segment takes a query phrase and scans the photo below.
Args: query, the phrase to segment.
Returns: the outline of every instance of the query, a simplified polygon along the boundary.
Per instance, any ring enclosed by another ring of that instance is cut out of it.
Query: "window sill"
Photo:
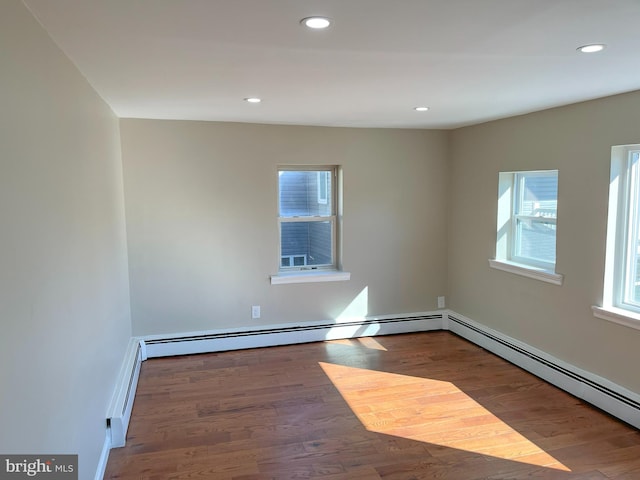
[[[563,281],[563,275],[539,268],[502,260],[489,259],[489,263],[490,267],[496,269],[519,275],[557,285],[562,285]]]
[[[640,330],[640,314],[616,307],[606,307],[592,306],[593,315],[598,318],[613,322],[621,325]]]
[[[329,271],[301,271],[282,273],[270,276],[271,285],[280,284],[309,283],[345,281],[350,280],[350,272],[336,271],[333,270]]]

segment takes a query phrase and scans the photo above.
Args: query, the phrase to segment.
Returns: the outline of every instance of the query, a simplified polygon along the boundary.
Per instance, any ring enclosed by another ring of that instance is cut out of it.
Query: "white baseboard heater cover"
[[[111,448],[125,446],[127,432],[135,397],[142,361],[146,360],[146,350],[144,341],[134,338],[132,338],[128,346],[122,366],[119,375],[115,393],[110,406],[107,418],[107,428],[111,436]]]
[[[460,315],[450,312],[444,326],[448,330],[482,347],[571,394],[640,429],[640,395],[594,374],[562,361],[546,353],[475,322]]]
[[[495,354],[635,427],[640,429],[640,395],[594,374],[582,370],[520,341],[514,339],[449,310],[426,313],[372,317],[337,323],[327,322],[299,325],[283,325],[251,330],[236,329],[232,330],[201,332],[184,335],[156,336],[131,340],[120,373],[116,391],[109,412],[107,423],[111,436],[111,447],[124,447],[142,361],[148,358],[214,352],[312,342],[328,340],[436,330],[448,330]]]
[[[444,312],[431,312],[406,315],[395,315],[371,317],[338,323],[328,322],[309,323],[302,325],[283,325],[260,329],[214,331],[188,335],[149,337],[145,338],[146,352],[149,358],[167,356],[226,351],[250,348],[254,348],[340,339],[434,330],[442,330]]]

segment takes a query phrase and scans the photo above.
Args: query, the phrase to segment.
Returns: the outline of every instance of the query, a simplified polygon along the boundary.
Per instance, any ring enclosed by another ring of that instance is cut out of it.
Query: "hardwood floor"
[[[147,360],[143,364],[126,447],[111,450],[105,479],[150,479],[280,480],[295,479],[349,480],[486,479],[640,479],[640,432],[449,332],[431,332]]]

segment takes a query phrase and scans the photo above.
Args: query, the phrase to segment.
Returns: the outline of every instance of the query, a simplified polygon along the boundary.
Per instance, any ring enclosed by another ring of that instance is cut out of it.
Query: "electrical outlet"
[[[438,296],[437,299],[437,304],[438,308],[445,308],[445,297],[443,296]]]
[[[261,307],[258,305],[254,306],[252,306],[251,315],[252,313],[252,319],[256,319],[260,318],[261,314]]]

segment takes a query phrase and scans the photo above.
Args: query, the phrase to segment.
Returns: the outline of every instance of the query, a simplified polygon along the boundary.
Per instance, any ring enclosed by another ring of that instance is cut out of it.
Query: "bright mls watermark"
[[[0,455],[0,480],[12,480],[45,478],[49,480],[78,480],[78,455]]]

